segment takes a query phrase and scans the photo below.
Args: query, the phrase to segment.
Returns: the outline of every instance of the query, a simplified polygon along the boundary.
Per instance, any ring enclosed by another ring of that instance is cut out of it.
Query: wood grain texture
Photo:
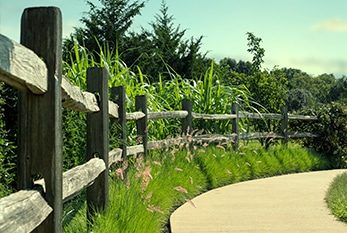
[[[80,88],[70,83],[68,79],[65,77],[62,78],[62,83],[61,87],[62,91],[62,99],[63,107],[76,111],[81,112],[96,112],[100,110],[95,95],[89,92],[85,92],[80,90]]]
[[[213,143],[213,144],[220,143],[233,143],[235,142],[236,134],[227,135],[209,134],[206,134],[202,135],[197,135],[193,137],[193,140],[194,144],[202,145],[206,143],[208,144]]]
[[[106,168],[104,161],[98,158],[94,158],[81,165],[75,167],[63,173],[63,198],[64,202],[68,201],[76,195],[82,190],[92,184],[94,180],[98,177],[100,173],[104,171]],[[34,182],[37,185],[41,185],[44,191],[45,189],[45,184],[43,178]]]
[[[173,146],[177,146],[182,144],[188,142],[187,137],[177,137],[175,138],[170,138],[162,140],[152,141],[148,142],[148,149],[162,149],[169,148]]]
[[[126,113],[126,120],[139,120],[145,117],[145,114],[143,112],[139,112],[138,110],[138,112]]]
[[[188,115],[184,118],[182,120],[182,134],[185,135],[189,135],[193,132],[192,123],[193,118],[192,113],[193,105],[192,101],[187,99],[183,99],[182,102],[182,110],[188,112]]]
[[[290,132],[292,133],[288,133],[288,137],[291,138],[297,138],[312,137],[319,137],[319,135],[313,133],[305,132]]]
[[[100,111],[95,113],[87,113],[87,159],[91,159],[97,157],[103,160],[106,166],[106,170],[101,173],[95,180],[93,184],[87,188],[87,216],[89,221],[93,221],[93,215],[97,212],[106,210],[108,203],[108,193],[109,189],[108,180],[108,174],[109,142],[109,129],[108,86],[108,79],[109,75],[107,69],[94,67],[95,68],[88,68],[87,73],[87,91],[94,93],[99,97],[99,103]]]
[[[112,150],[109,153],[109,166],[110,166],[116,163],[123,161],[122,156],[122,149],[118,148],[116,148]]]
[[[120,117],[118,115],[118,110],[119,106],[115,103],[109,100],[108,102],[109,110],[108,112],[109,116],[114,117],[112,118],[116,118]]]
[[[148,115],[148,119],[151,120],[168,119],[181,119],[187,117],[188,113],[187,111],[169,111],[165,112],[149,112]]]
[[[237,116],[234,114],[208,114],[196,113],[192,113],[193,118],[195,119],[212,120],[226,120],[235,119]]]
[[[148,123],[147,104],[147,100],[146,95],[135,96],[135,107],[136,111],[142,111],[145,115],[144,117],[136,121],[137,137],[139,138],[137,138],[143,145],[143,151],[145,158],[147,154],[148,133]]]
[[[288,119],[293,120],[316,120],[319,119],[315,116],[300,115],[296,115],[288,114]]]
[[[127,147],[127,156],[134,155],[141,153],[144,153],[144,149],[143,145],[134,145],[136,146],[131,146]]]
[[[127,128],[126,109],[127,105],[126,104],[126,91],[125,86],[119,86],[117,87],[113,87],[111,90],[111,98],[116,102],[119,107],[118,108],[118,119],[116,120],[112,119],[110,124],[115,124],[115,136],[119,141],[119,146],[122,151],[122,158],[126,161],[127,154],[126,149],[127,151]]]
[[[283,135],[278,134],[273,132],[256,132],[252,133],[246,133],[240,134],[240,139],[247,140],[257,139],[266,138],[282,139],[284,138]]]
[[[282,119],[282,115],[281,114],[269,113],[253,113],[241,111],[239,113],[239,117],[241,118],[258,119],[278,119],[278,120]]]
[[[18,167],[19,175],[19,179],[30,179],[22,183],[29,186],[21,188],[31,188],[30,176],[26,177],[21,175],[22,172],[29,175],[34,175],[38,174],[42,175],[45,180],[46,191],[44,197],[47,202],[54,210],[48,217],[35,231],[40,232],[60,233],[62,230],[62,172],[62,112],[61,89],[62,67],[62,16],[59,8],[53,7],[37,7],[24,9],[21,20],[21,43],[36,53],[45,62],[47,69],[47,92],[41,95],[35,95],[28,91],[21,93],[25,96],[21,100],[19,114],[21,118],[19,125],[19,160],[21,160]]]
[[[5,82],[10,85],[20,90],[24,90],[29,89],[32,93],[37,94],[42,94],[46,92],[48,88],[47,79],[47,71],[46,64],[34,52],[22,45],[15,42],[4,36],[0,34],[0,80]]]
[[[52,211],[52,209],[44,199],[39,191],[32,190],[28,191],[25,190],[14,193],[1,199],[0,200],[0,233],[18,233],[31,232],[45,220]]]

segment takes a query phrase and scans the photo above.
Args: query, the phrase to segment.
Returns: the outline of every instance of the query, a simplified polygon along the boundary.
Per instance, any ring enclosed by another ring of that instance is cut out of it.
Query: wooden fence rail
[[[314,137],[318,135],[302,132],[288,133],[288,120],[317,120],[314,116],[291,115],[284,109],[283,114],[265,113],[252,113],[239,111],[236,103],[232,105],[230,114],[214,114],[194,113],[192,101],[186,99],[182,101],[182,110],[163,112],[148,112],[146,95],[137,96],[135,102],[136,112],[126,113],[125,87],[111,88],[111,102],[108,98],[108,73],[106,69],[90,68],[87,72],[87,91],[83,91],[78,87],[71,84],[62,74],[62,35],[61,14],[60,9],[53,7],[26,8],[22,15],[21,32],[21,45],[0,34],[0,79],[20,91],[19,102],[19,109],[18,156],[18,188],[22,190],[0,199],[0,232],[41,232],[58,233],[62,232],[62,203],[69,200],[87,188],[87,217],[91,222],[95,211],[104,211],[108,205],[108,172],[111,165],[126,160],[128,156],[142,153],[146,155],[148,150],[168,148],[172,146],[185,144],[191,147],[192,143],[232,142],[236,150],[239,139],[255,139],[267,137],[285,139],[300,137]],[[62,106],[70,110],[87,113],[87,162],[62,173]],[[156,141],[148,141],[148,120],[179,119],[182,125],[182,133],[180,137]],[[282,121],[281,133],[265,132],[245,134],[239,134],[239,122],[240,118],[261,119],[276,119]],[[193,131],[193,120],[231,120],[232,130],[231,135],[191,135]],[[140,145],[127,146],[127,121],[135,120]],[[109,132],[109,123],[119,125],[118,135],[120,148],[108,150]],[[31,178],[39,174],[43,179],[35,181]]]

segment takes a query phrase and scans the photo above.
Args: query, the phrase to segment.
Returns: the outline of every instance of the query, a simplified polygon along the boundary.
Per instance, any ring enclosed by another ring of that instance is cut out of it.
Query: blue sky
[[[299,68],[311,74],[317,75],[322,73],[347,74],[347,0],[342,0],[214,0],[166,0],[170,14],[174,15],[175,23],[183,29],[187,28],[186,37],[204,35],[202,51],[208,51],[208,56],[218,59],[227,56],[237,59],[250,60],[251,56],[247,52],[246,32],[252,32],[263,39],[263,47],[265,48],[264,67],[270,69],[275,66]],[[74,26],[79,26],[79,20],[87,8],[84,0],[0,0],[0,33],[19,41],[19,24],[21,13],[25,7],[54,5],[61,8],[63,15],[64,35],[68,35],[72,31]],[[154,15],[159,12],[161,0],[147,0],[141,16],[136,17],[132,29],[136,31],[141,27],[148,27],[148,23],[154,21]]]

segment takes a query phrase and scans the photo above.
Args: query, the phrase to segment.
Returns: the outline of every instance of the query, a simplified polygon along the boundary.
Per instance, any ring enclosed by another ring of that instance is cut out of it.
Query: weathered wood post
[[[188,113],[188,115],[184,118],[182,120],[182,134],[186,136],[189,135],[191,135],[193,130],[192,125],[192,107],[193,109],[192,101],[187,99],[183,99],[182,102],[182,110],[187,111]]]
[[[117,130],[118,130],[117,134],[117,138],[119,138],[120,142],[120,147],[122,150],[122,159],[125,160],[127,156],[127,135],[126,114],[126,91],[124,86],[117,86],[119,87],[115,87],[111,88],[111,99],[115,101],[115,102],[118,106],[118,116],[119,116],[116,122],[118,125]]]
[[[239,120],[239,108],[237,103],[233,103],[232,105],[231,114],[235,114],[236,116],[236,118],[232,119],[232,132],[235,136],[234,137],[234,141],[233,146],[234,150],[237,150],[239,145],[239,124],[238,126]]]
[[[288,110],[287,106],[283,106],[281,110],[282,114],[281,131],[283,132],[281,132],[283,136],[283,143],[286,144],[287,144],[289,139],[288,136],[288,125],[289,121],[288,114]]]
[[[142,111],[145,115],[144,117],[136,121],[136,125],[138,137],[142,142],[144,149],[144,154],[145,158],[147,154],[148,132],[148,126],[147,103],[146,95],[135,96],[135,107],[136,111]]]
[[[45,183],[45,192],[44,197],[49,205],[53,208],[53,212],[49,216],[41,225],[36,228],[35,232],[50,232],[55,233],[62,232],[62,210],[63,206],[62,195],[62,112],[61,89],[62,67],[62,17],[59,8],[53,7],[40,7],[36,8],[28,8],[24,10],[21,20],[21,43],[35,52],[38,56],[42,58],[46,64],[48,71],[47,78],[48,89],[45,94],[39,95],[33,94],[29,91],[20,92],[19,101],[18,166],[18,188],[23,189],[28,188],[32,188],[33,179],[33,175],[38,174],[43,176]]]
[[[192,114],[192,110],[193,106],[192,101],[187,99],[183,99],[182,102],[182,110],[187,111],[188,113],[188,115],[184,118],[182,120],[182,132],[183,136],[186,136],[188,141],[188,148],[190,151],[193,150],[193,138],[192,134],[193,130],[192,125],[192,118],[193,120]]]
[[[106,209],[108,204],[108,164],[109,142],[109,127],[108,104],[108,71],[104,68],[89,68],[87,71],[87,91],[96,94],[99,105],[100,111],[93,113],[87,113],[87,160],[96,157],[103,159],[105,163],[106,167],[105,171],[101,173],[91,186],[87,187],[87,214],[88,220],[92,220],[92,217],[96,211],[102,211]]]

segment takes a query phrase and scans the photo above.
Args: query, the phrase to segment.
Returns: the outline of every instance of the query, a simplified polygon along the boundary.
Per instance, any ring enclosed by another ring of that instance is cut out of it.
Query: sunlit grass
[[[277,145],[266,150],[257,144],[250,144],[241,146],[240,151],[236,152],[228,148],[214,147],[200,148],[192,154],[184,150],[174,151],[151,152],[146,161],[139,160],[130,167],[127,180],[122,181],[113,174],[110,191],[110,205],[106,213],[96,216],[92,232],[165,232],[170,213],[178,206],[188,201],[192,205],[191,199],[206,190],[241,181],[258,178],[284,174],[292,172],[300,172],[327,168],[329,164],[325,159],[295,144],[283,145]],[[65,232],[78,232],[85,231],[85,209],[82,209],[77,217],[65,227]]]
[[[335,178],[330,186],[328,191],[326,195],[326,199],[328,206],[333,214],[339,219],[343,221],[347,222],[347,172],[335,177]]]

